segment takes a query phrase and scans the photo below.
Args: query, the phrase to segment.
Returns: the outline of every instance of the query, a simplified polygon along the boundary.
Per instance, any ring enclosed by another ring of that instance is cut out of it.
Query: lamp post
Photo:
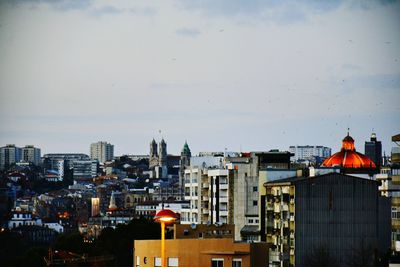
[[[167,209],[163,209],[156,214],[154,218],[155,221],[160,222],[161,226],[161,267],[166,267],[165,247],[165,224],[168,223],[175,221],[177,219],[177,215],[172,211]]]

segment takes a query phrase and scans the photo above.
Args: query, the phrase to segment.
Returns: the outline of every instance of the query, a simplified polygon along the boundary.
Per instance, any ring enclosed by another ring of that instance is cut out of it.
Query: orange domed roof
[[[342,141],[342,147],[341,151],[336,153],[324,161],[321,166],[324,167],[329,167],[338,166],[346,168],[377,168],[374,162],[366,156],[358,152],[356,152],[354,144],[354,139],[348,134]]]

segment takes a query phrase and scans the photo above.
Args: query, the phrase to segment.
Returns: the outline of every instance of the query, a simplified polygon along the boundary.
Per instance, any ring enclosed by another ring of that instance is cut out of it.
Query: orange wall
[[[228,267],[232,266],[232,258],[242,258],[242,267],[250,267],[250,253],[251,247],[257,245],[258,248],[260,244],[238,243],[233,243],[232,239],[177,239],[173,240],[166,240],[166,257],[175,257],[179,258],[179,266],[182,267],[188,266],[195,267],[204,267],[211,266],[211,258],[224,258],[224,267]],[[154,267],[154,258],[161,256],[160,247],[161,240],[136,240],[134,243],[134,267],[136,267],[136,256],[140,256],[140,267]],[[267,245],[263,244],[265,247],[265,256],[268,252]],[[143,261],[144,257],[147,257],[147,265]],[[265,266],[265,264],[260,264],[260,266]],[[253,264],[253,266],[257,266],[259,264]]]

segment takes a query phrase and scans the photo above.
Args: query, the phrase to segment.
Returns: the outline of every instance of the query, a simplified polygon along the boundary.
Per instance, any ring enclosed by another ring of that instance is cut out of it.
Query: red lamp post
[[[161,223],[161,265],[162,267],[166,267],[165,248],[165,224],[173,222],[177,219],[177,215],[172,211],[167,209],[164,209],[160,211],[155,215],[154,220]]]

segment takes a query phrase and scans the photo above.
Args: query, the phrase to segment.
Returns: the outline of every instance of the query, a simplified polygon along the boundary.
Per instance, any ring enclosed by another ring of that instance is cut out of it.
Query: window
[[[177,258],[168,258],[168,267],[178,267],[179,265],[179,259]]]
[[[258,205],[258,201],[257,200],[253,200],[253,206],[257,206]]]
[[[232,262],[232,267],[242,267],[242,259],[233,259]]]
[[[161,267],[161,257],[155,257],[154,260],[154,266],[157,267]]]
[[[253,192],[257,192],[258,190],[257,186],[253,186]]]
[[[223,259],[212,259],[211,262],[211,267],[222,267],[224,266],[223,261]]]

